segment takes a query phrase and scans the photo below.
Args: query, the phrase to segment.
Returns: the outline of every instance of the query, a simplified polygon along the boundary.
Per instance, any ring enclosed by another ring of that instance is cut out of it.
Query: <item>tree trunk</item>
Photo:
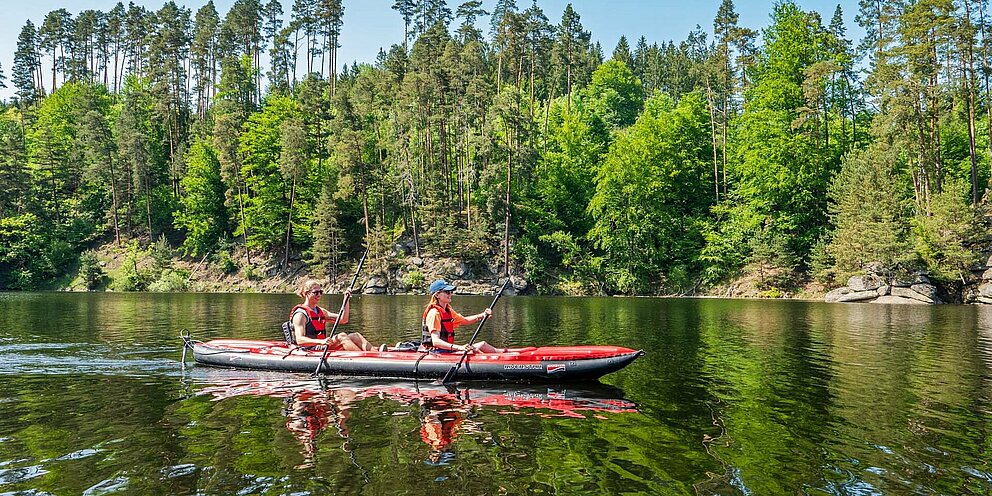
[[[115,239],[118,249],[121,245],[120,228],[118,208],[118,197],[115,171],[112,156],[108,156],[107,158],[109,165],[111,177],[112,201],[112,211],[115,234]]]
[[[238,197],[239,206],[242,225],[243,237],[245,248],[246,260],[248,265],[251,266],[250,250],[248,246],[248,242],[249,228],[246,221],[245,211],[243,199],[243,192],[240,177],[235,180],[237,181]]]
[[[720,196],[719,165],[717,153],[717,143],[715,123],[715,114],[713,92],[709,81],[707,77],[706,88],[707,105],[711,120],[711,138],[713,162],[715,200],[719,202]]]
[[[288,213],[287,218],[286,237],[283,264],[283,271],[288,270],[288,263],[291,239],[292,220],[292,216],[295,198],[295,194],[297,179],[293,177],[290,194]]]
[[[511,145],[511,136],[508,128],[506,131],[507,151],[507,167],[505,205],[505,218],[504,229],[503,250],[504,259],[503,276],[506,277],[509,273],[509,236],[511,213],[510,206],[511,199],[512,169],[513,155]]]
[[[147,176],[143,180],[146,197],[146,213],[148,229],[149,237],[149,242],[154,241],[152,228],[151,205],[152,199],[150,189],[149,181]]]

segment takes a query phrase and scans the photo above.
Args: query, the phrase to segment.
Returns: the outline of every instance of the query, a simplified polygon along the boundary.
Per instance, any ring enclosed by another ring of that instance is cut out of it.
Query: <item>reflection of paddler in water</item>
[[[420,416],[421,426],[421,440],[431,448],[428,458],[424,463],[430,465],[448,465],[453,461],[455,454],[451,449],[452,444],[459,433],[459,429],[470,428],[477,430],[474,422],[468,419],[469,406],[453,394],[452,396],[432,397],[425,396],[421,398]]]
[[[350,404],[355,400],[355,392],[345,389],[321,393],[310,391],[301,391],[290,396],[285,400],[286,406],[284,412],[287,417],[286,426],[303,446],[304,463],[295,467],[300,469],[313,467],[317,448],[316,441],[321,432],[332,424],[336,427],[339,436],[344,439],[342,449],[350,455],[351,451],[348,445],[349,434],[347,429],[346,422],[350,415]]]

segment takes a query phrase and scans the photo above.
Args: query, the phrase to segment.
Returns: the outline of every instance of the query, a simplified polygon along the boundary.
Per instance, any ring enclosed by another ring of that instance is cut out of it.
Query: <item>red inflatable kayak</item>
[[[604,375],[622,369],[641,355],[644,351],[614,346],[514,347],[504,353],[478,354],[468,355],[457,372],[458,379],[541,380],[563,381],[596,379]],[[310,351],[289,347],[282,341],[263,341],[218,339],[210,341],[193,343],[192,348],[196,363],[217,367],[294,372],[314,372],[323,354],[322,350]],[[461,359],[462,353],[430,353],[418,351],[369,351],[365,352],[333,351],[326,355],[320,369],[321,373],[339,375],[416,378],[441,378]]]

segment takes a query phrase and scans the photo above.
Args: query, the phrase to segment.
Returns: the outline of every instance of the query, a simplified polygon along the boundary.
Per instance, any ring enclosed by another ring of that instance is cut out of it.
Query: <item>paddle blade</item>
[[[456,373],[457,367],[458,369],[457,364],[456,366],[452,366],[445,375],[441,381],[441,384],[446,384],[450,382],[454,377]]]

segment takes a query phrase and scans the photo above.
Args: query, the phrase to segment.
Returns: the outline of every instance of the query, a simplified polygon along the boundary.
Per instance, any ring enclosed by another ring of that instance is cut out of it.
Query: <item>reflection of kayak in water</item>
[[[392,415],[412,413],[420,418],[419,438],[429,450],[421,456],[425,465],[442,466],[451,464],[457,456],[457,439],[462,436],[481,437],[485,442],[500,443],[495,435],[485,429],[481,413],[537,416],[547,418],[605,420],[607,415],[621,415],[638,412],[636,404],[624,399],[621,389],[599,383],[531,384],[474,381],[462,384],[464,389],[423,381],[341,378],[319,381],[300,375],[266,372],[197,368],[189,371],[186,382],[199,395],[209,395],[215,401],[248,396],[266,396],[282,402],[287,428],[302,446],[303,461],[296,468],[312,468],[322,452],[317,445],[341,438],[341,448],[347,453],[353,464],[365,473],[350,445],[348,424],[349,416],[367,400],[377,412],[390,407],[384,407],[383,400],[399,405]],[[320,435],[325,432],[333,433],[336,429],[337,436]]]
[[[585,418],[584,413],[626,413],[637,412],[636,404],[625,399],[621,390],[608,385],[579,383],[563,385],[471,382],[467,387],[456,389],[449,386],[421,382],[342,379],[331,382],[302,379],[293,380],[285,376],[259,372],[250,375],[214,370],[192,378],[200,394],[209,394],[216,400],[247,395],[283,398],[304,398],[310,401],[327,401],[333,403],[339,398],[346,396],[350,405],[368,398],[386,398],[406,405],[422,403],[477,406],[496,409],[500,414],[528,414]]]
[[[571,346],[567,347],[539,347],[511,348],[507,352],[468,355],[457,372],[458,379],[542,380],[550,381],[591,380],[621,369],[642,355],[643,351],[613,346]],[[306,351],[299,348],[289,348],[284,342],[220,339],[193,343],[193,355],[197,363],[218,367],[293,372],[313,372],[324,353],[322,350]],[[423,378],[441,378],[461,359],[462,353],[427,353],[415,351],[330,351],[320,368],[323,373],[338,375]]]

